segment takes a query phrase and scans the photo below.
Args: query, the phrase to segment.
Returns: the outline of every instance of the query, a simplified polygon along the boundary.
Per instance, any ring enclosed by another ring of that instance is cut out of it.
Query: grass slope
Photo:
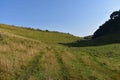
[[[48,44],[52,43],[50,44],[56,44],[66,42],[66,43],[76,41],[74,40],[78,40],[81,38],[73,36],[69,34],[62,33],[56,32],[52,32],[42,31],[29,29],[16,27],[15,26],[11,26],[2,24],[0,25],[0,29],[1,29],[13,34],[25,37],[30,38],[32,39],[41,41],[45,43],[50,43]]]
[[[117,37],[117,44],[116,41],[108,43],[107,39],[111,39],[109,37],[118,36],[120,35],[111,35],[104,37],[97,39],[99,40],[89,41],[82,41],[81,38],[68,34],[56,32],[51,32],[41,31],[17,27],[3,24],[0,24],[0,80],[120,80],[120,47],[119,40]],[[115,41],[116,37],[114,37],[113,41],[114,39]],[[103,39],[105,43],[102,43]]]

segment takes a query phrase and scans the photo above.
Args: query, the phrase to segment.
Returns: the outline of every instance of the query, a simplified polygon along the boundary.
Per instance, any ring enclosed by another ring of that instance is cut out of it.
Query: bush
[[[3,39],[3,36],[0,34],[0,41],[4,40]]]
[[[84,39],[87,40],[91,40],[92,39],[92,35],[88,35],[90,36],[85,36]]]
[[[49,32],[49,30],[44,30],[47,32]]]

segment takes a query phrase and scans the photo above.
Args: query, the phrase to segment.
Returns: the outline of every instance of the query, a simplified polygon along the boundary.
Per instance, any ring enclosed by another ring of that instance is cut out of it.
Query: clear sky
[[[112,12],[120,9],[120,0],[0,0],[0,23],[8,24],[13,25],[29,27],[38,28],[45,30],[48,29],[48,30],[64,32],[68,33],[68,32],[74,35],[79,36],[84,36],[92,34],[97,28],[107,20],[109,19],[109,16]]]

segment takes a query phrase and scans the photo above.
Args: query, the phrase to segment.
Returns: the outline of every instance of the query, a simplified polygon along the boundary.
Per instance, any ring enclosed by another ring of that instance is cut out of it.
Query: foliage
[[[96,38],[103,36],[107,34],[116,33],[116,32],[120,32],[120,10],[118,11],[113,12],[110,16],[110,19],[107,21],[101,26],[99,28],[94,34],[93,37],[93,39]]]
[[[3,39],[2,34],[0,34],[0,41],[4,40]]]
[[[91,40],[92,39],[92,35],[88,35],[90,36],[85,36],[84,39],[87,40]]]

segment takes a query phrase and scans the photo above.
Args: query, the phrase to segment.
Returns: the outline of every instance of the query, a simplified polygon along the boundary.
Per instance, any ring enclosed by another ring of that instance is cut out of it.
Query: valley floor
[[[41,36],[38,40],[37,35],[36,37],[32,37],[26,33],[27,34],[23,36],[22,32],[21,34],[20,34],[11,29],[10,30],[2,28],[0,30],[0,80],[120,80],[120,43],[116,43],[103,45],[91,46],[88,45],[84,46],[78,46],[70,45],[72,46],[60,44],[61,42],[68,43],[75,41],[76,41],[81,38],[72,37],[74,36],[69,35],[61,36],[65,34],[59,34],[61,38],[61,41],[59,41],[60,37],[57,42],[56,40],[52,40],[51,35],[53,36],[53,32],[47,39],[47,37],[43,36],[43,39]],[[70,39],[72,41],[62,39],[65,37],[66,39],[66,37]],[[34,32],[30,33],[35,35]],[[47,34],[44,31],[43,33]],[[53,37],[56,39],[55,36]]]

